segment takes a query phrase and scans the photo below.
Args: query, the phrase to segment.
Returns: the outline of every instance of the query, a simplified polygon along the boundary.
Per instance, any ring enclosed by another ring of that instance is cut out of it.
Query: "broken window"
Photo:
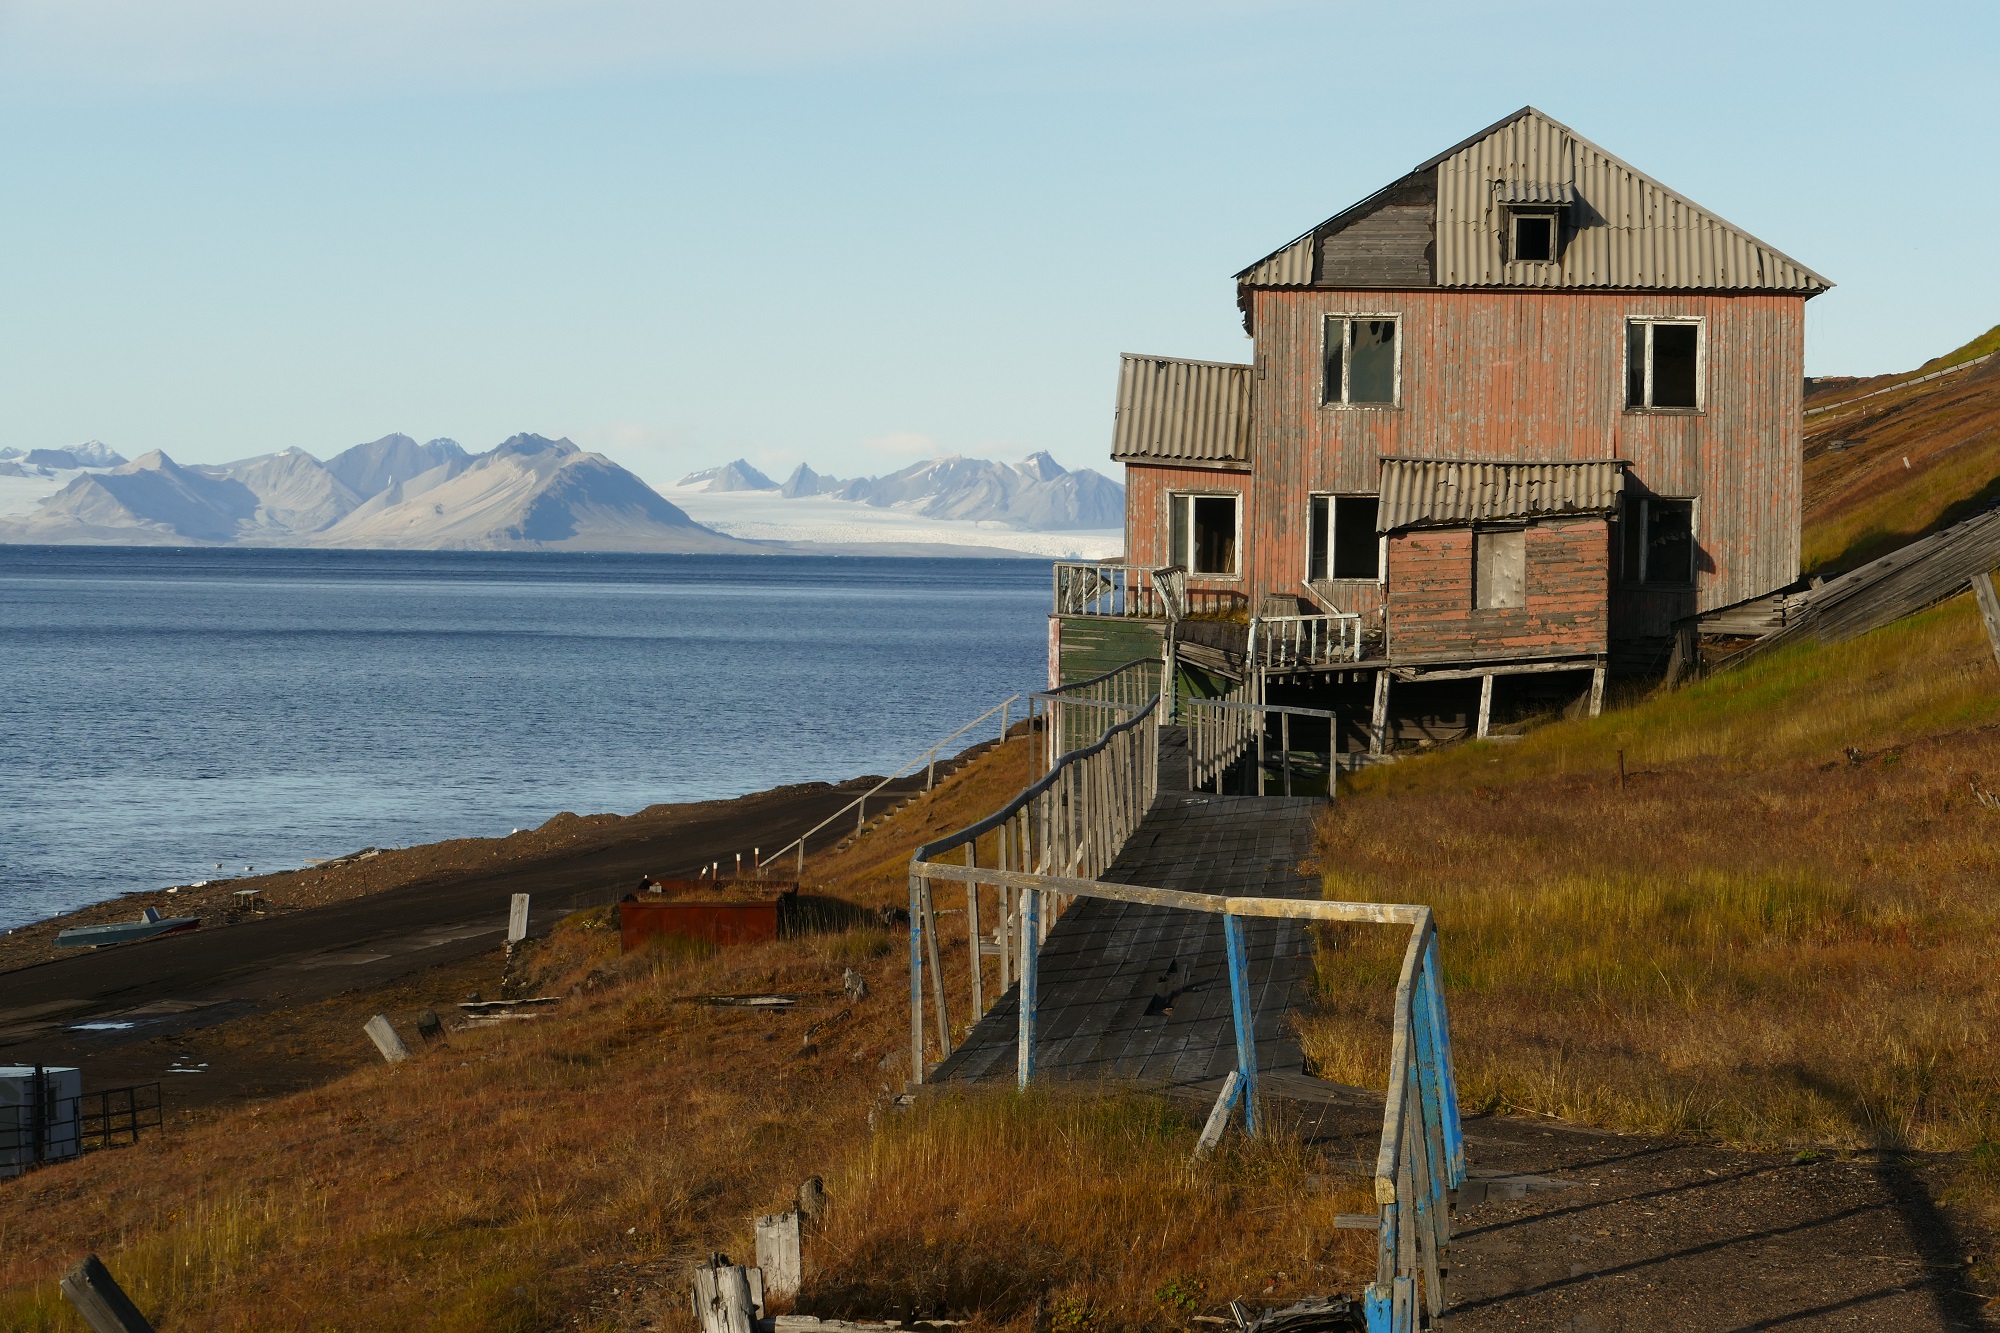
[[[1518,529],[1476,529],[1473,536],[1475,606],[1480,609],[1520,608],[1525,605],[1525,531]]]
[[[1701,408],[1701,324],[1697,321],[1632,320],[1628,322],[1627,363],[1627,409],[1697,409]]]
[[[1192,575],[1234,575],[1238,573],[1239,526],[1238,521],[1239,498],[1236,494],[1215,495],[1179,494],[1171,497],[1173,563],[1183,564]]]
[[[1550,213],[1516,213],[1512,215],[1511,259],[1518,262],[1547,262],[1556,259],[1556,216]]]
[[[1375,495],[1353,496],[1316,495],[1310,498],[1308,581],[1332,579],[1379,579],[1381,539],[1375,530],[1379,501]]]
[[[1331,316],[1325,320],[1323,403],[1339,405],[1391,405],[1397,401],[1399,370],[1398,343],[1398,318]]]
[[[1625,582],[1649,585],[1686,586],[1695,582],[1694,501],[1685,499],[1626,496],[1622,518],[1622,576]]]

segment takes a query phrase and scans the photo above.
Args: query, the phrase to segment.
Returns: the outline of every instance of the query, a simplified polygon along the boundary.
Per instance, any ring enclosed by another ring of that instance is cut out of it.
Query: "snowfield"
[[[995,549],[1048,559],[1103,560],[1121,553],[1124,543],[1122,531],[1116,529],[1029,533],[998,522],[941,519],[820,496],[785,498],[775,491],[708,491],[697,485],[661,487],[659,492],[697,522],[731,536],[749,540],[775,540],[845,545],[887,543],[903,543]]]

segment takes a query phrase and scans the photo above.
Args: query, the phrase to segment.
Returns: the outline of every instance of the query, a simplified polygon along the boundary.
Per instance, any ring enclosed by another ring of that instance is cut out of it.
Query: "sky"
[[[1231,274],[1433,154],[1529,103],[1840,284],[1807,306],[1808,373],[1857,375],[1911,367],[2000,323],[1993,240],[2000,176],[1989,169],[2000,108],[2000,10],[1990,5],[1543,4],[869,0],[862,2],[613,0],[0,0],[0,447],[54,447],[98,437],[129,456],[159,447],[183,462],[219,462],[297,445],[322,457],[393,431],[485,448],[520,430],[571,437],[661,484],[741,455],[778,474],[800,461],[834,474],[880,473],[932,454],[1017,458],[1037,449],[1104,472],[1120,352],[1245,360]]]

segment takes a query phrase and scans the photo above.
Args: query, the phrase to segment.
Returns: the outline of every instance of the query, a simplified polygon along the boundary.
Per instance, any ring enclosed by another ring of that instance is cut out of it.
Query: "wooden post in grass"
[[[761,1216],[756,1221],[756,1245],[757,1267],[762,1273],[764,1290],[767,1297],[790,1298],[796,1295],[802,1285],[801,1218],[797,1210],[778,1214]]]
[[[1370,753],[1379,755],[1387,752],[1387,732],[1391,683],[1390,673],[1385,667],[1377,671],[1371,718]]]
[[[377,1014],[364,1025],[364,1030],[374,1043],[386,1062],[394,1064],[410,1058],[409,1050],[385,1015]]]
[[[1036,1007],[1037,1003],[1037,967],[1039,947],[1039,890],[1021,889],[1018,919],[1021,923],[1019,979],[1017,989],[1018,1011],[1017,1046],[1017,1088],[1023,1092],[1029,1087],[1034,1071]]]
[[[1481,676],[1481,689],[1476,731],[1476,739],[1485,739],[1489,736],[1494,679],[1493,674],[1488,673]]]
[[[95,1333],[153,1333],[152,1326],[126,1295],[96,1255],[89,1254],[60,1279],[59,1287],[63,1295]]]
[[[510,908],[507,941],[509,952],[528,936],[530,895],[523,893],[512,894]]]
[[[1982,572],[1972,576],[1970,581],[1988,638],[1997,660],[2000,660],[2000,594],[1996,593],[1991,573]]]
[[[750,1269],[727,1264],[723,1256],[717,1255],[710,1263],[695,1267],[693,1274],[693,1308],[703,1333],[756,1333],[761,1304],[752,1285]]]
[[[1200,1135],[1194,1154],[1197,1159],[1205,1157],[1217,1146],[1228,1122],[1231,1111],[1242,1090],[1243,1080],[1240,1072],[1232,1070],[1227,1076]]]

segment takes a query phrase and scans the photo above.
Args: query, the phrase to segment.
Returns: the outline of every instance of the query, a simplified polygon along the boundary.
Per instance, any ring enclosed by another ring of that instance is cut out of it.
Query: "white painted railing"
[[[1247,652],[1251,669],[1324,666],[1360,660],[1362,653],[1361,616],[1339,612],[1335,614],[1258,617],[1251,621]]]

